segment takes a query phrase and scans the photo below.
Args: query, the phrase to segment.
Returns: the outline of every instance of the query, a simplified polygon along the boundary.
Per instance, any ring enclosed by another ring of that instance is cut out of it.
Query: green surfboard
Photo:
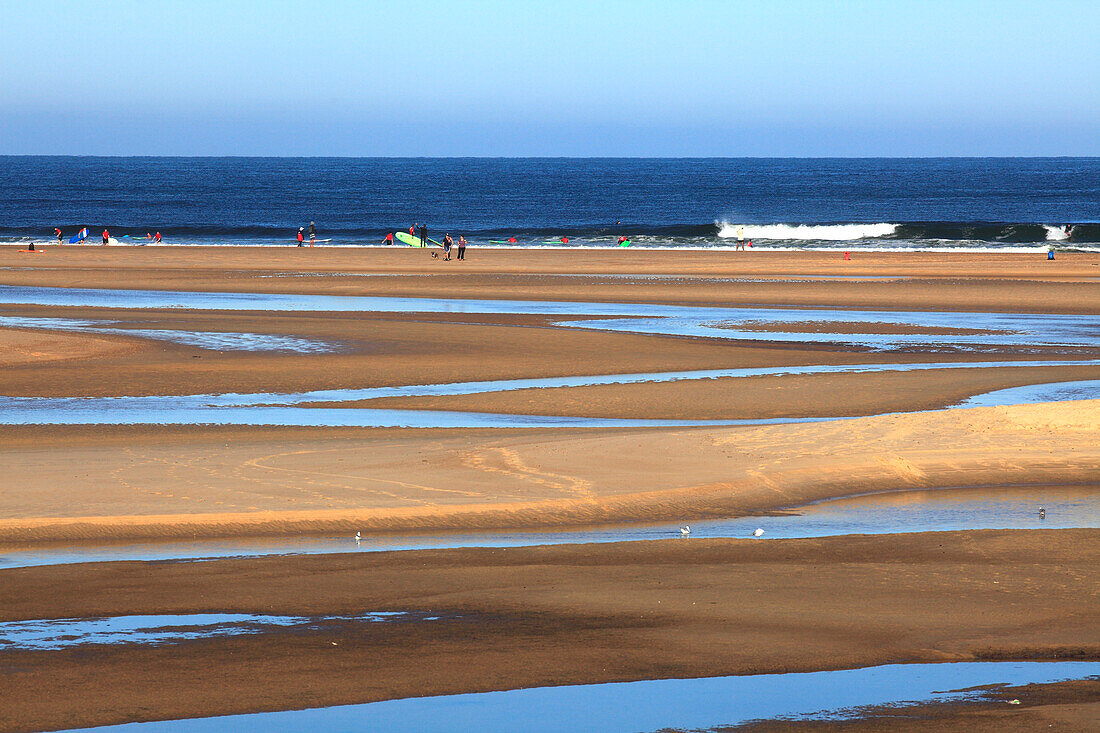
[[[405,232],[396,232],[395,237],[401,242],[414,247],[420,247],[421,245],[419,238],[413,236]]]

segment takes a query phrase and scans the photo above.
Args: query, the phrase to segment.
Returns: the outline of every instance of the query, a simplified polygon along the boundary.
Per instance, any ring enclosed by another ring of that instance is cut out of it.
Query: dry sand
[[[8,467],[0,500],[0,542],[279,534],[300,532],[523,527],[647,520],[671,521],[763,511],[836,496],[902,489],[1018,483],[1100,483],[1100,401],[946,411],[821,423],[727,428],[531,431],[352,430],[216,428],[6,429],[0,450]],[[43,443],[42,432],[63,444],[62,448]]]

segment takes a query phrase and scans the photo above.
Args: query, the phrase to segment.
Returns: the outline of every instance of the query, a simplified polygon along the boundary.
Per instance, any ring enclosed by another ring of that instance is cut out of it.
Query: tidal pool
[[[423,621],[435,620],[439,617],[417,612],[371,612],[348,616],[324,616],[308,617],[235,613],[160,614],[107,617],[52,619],[0,622],[0,652],[18,650],[54,650],[93,644],[165,644],[197,639],[259,634],[276,627],[298,629],[318,629],[341,622],[373,623]]]
[[[118,335],[164,341],[212,350],[227,351],[310,353],[324,353],[338,351],[341,345],[331,342],[284,335],[244,332],[227,332],[119,327],[115,326],[120,321],[61,318],[0,316],[0,328],[7,327],[13,328]]]
[[[151,733],[183,733],[335,731],[417,731],[423,733],[464,730],[539,733],[574,733],[578,731],[641,733],[673,729],[703,730],[769,719],[850,719],[860,717],[861,708],[929,702],[940,703],[977,698],[980,693],[971,689],[978,686],[1040,684],[1087,678],[1100,674],[1100,662],[963,662],[931,664],[898,664],[837,671],[662,680],[537,688],[485,693],[415,698],[324,708],[108,726],[93,730]]]

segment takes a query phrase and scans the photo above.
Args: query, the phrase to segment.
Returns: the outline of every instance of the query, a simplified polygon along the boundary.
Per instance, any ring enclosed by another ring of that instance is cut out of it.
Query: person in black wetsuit
[[[426,247],[428,238],[427,234],[426,225],[421,224],[419,232],[420,243],[422,248]]]
[[[313,247],[315,243],[317,231],[315,225],[313,221],[311,221],[309,227],[309,246]]]

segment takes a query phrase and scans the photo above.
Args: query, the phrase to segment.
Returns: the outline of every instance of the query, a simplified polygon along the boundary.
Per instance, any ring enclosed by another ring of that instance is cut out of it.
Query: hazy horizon
[[[77,0],[15,0],[2,6],[10,41],[0,47],[0,154],[207,157],[781,157],[1091,157],[1100,155],[1100,48],[1074,40],[1073,28],[1100,27],[1100,4],[1080,0],[927,2],[753,2],[614,0],[596,6],[576,0],[544,4],[490,0],[413,0],[403,3],[280,0],[245,6],[212,0],[84,3]]]

